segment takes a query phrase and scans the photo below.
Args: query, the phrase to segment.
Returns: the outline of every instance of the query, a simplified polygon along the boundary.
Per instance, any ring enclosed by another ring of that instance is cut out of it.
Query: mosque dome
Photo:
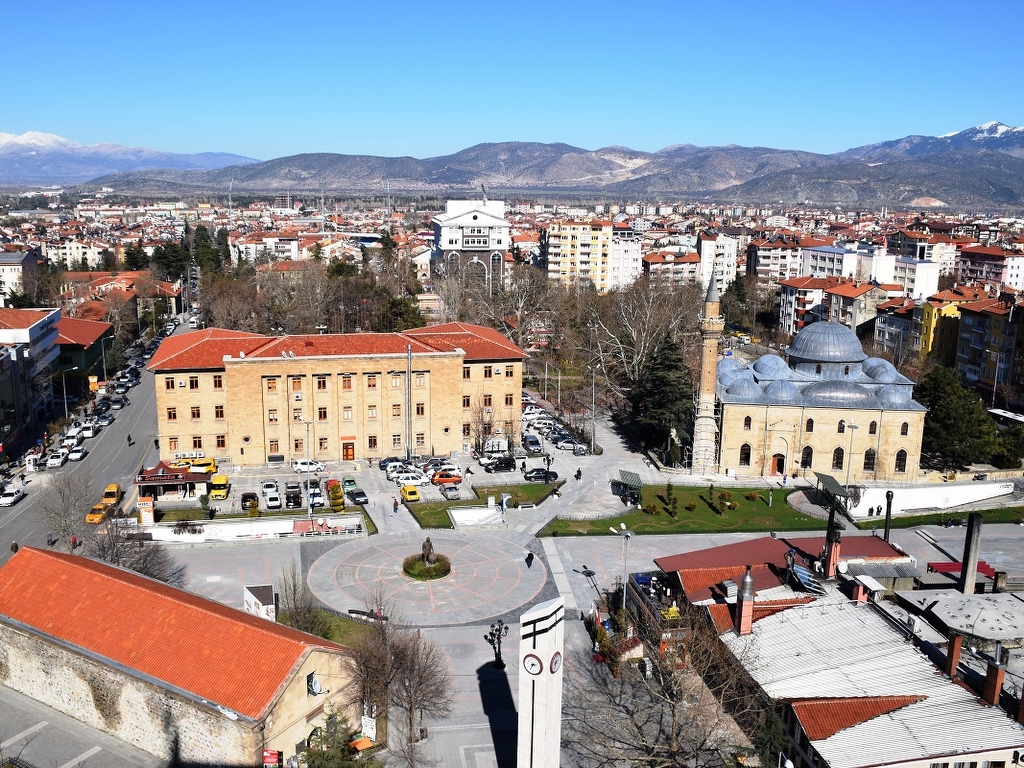
[[[744,366],[736,357],[726,357],[718,363],[717,368],[718,372],[721,373],[727,371],[742,369]]]
[[[789,378],[792,372],[784,360],[779,356],[772,354],[766,354],[759,358],[753,365],[753,369],[763,378],[777,379],[780,378]]]
[[[718,371],[718,381],[727,386],[739,380],[744,379],[753,381],[754,377],[752,371],[746,368],[732,368],[724,371]]]
[[[761,387],[752,380],[747,378],[741,378],[728,386],[726,393],[734,397],[746,399],[761,399],[762,393]]]
[[[827,401],[831,404],[838,405],[867,399],[872,393],[860,385],[848,381],[836,379],[827,379],[810,384],[802,391],[805,397]]]
[[[870,358],[863,364],[862,369],[864,373],[876,381],[887,384],[901,381],[902,377],[890,362],[880,358]]]
[[[904,407],[911,399],[911,389],[909,385],[905,386],[893,384],[889,384],[879,389],[876,394],[885,406],[892,407]]]
[[[859,340],[853,330],[844,325],[830,322],[817,322],[805,327],[797,334],[787,352],[791,361],[831,363],[855,363],[865,361],[867,357]]]
[[[771,382],[764,390],[765,396],[773,400],[780,401],[789,401],[796,400],[800,395],[800,390],[793,382],[786,380],[779,379]]]

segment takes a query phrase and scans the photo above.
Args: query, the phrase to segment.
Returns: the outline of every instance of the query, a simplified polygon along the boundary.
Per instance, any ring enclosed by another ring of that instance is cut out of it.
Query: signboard
[[[282,763],[282,752],[279,750],[272,750],[264,749],[262,753],[263,758],[262,763],[265,766],[280,766]]]
[[[148,475],[144,474],[140,474],[136,476],[135,484],[158,485],[170,482],[183,482],[185,479],[185,473],[181,472],[172,472],[174,473],[152,474]]]
[[[93,375],[88,377],[89,384],[89,388],[90,392],[97,392],[99,388],[98,376]]]
[[[140,524],[144,526],[151,526],[155,524],[154,513],[154,501],[153,497],[144,496],[140,496],[137,501],[137,508],[139,515]]]
[[[376,743],[376,718],[363,714],[361,724],[363,736]]]

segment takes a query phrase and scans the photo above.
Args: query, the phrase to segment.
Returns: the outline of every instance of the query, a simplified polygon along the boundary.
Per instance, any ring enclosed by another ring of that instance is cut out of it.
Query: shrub
[[[403,562],[403,572],[411,578],[421,581],[427,581],[442,578],[450,574],[451,566],[449,558],[441,554],[436,554],[436,562],[432,564],[423,564],[421,554],[416,554],[405,558]]]
[[[750,501],[758,501],[761,497],[759,493],[755,491],[753,491],[747,494],[746,494],[745,498]]]
[[[691,512],[695,511],[698,507],[697,502],[691,501],[685,505],[685,509]]]
[[[648,514],[655,516],[659,514],[659,510],[657,505],[653,503],[649,503],[643,510]]]

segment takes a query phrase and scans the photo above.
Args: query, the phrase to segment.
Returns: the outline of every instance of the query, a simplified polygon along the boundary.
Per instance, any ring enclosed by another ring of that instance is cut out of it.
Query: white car
[[[312,508],[323,507],[325,504],[323,496],[321,492],[318,488],[312,488],[308,493],[308,497],[309,507]]]
[[[46,466],[52,468],[56,467],[57,468],[61,467],[68,461],[68,451],[62,448],[61,448],[51,454],[47,461]]]
[[[427,486],[431,484],[430,478],[420,473],[410,473],[400,473],[395,476],[394,480],[399,487],[407,485]]]
[[[70,450],[68,457],[68,461],[80,461],[84,459],[88,452],[88,451],[84,446],[80,445]]]
[[[325,469],[325,465],[318,461],[313,460],[301,459],[292,462],[292,469],[297,473],[302,473],[309,472],[314,473],[323,472]]]
[[[265,494],[265,500],[266,506],[268,510],[277,509],[281,509],[282,505],[282,501],[280,496],[276,490]]]
[[[261,494],[265,497],[269,497],[269,495],[278,493],[278,485],[276,481],[264,481],[261,485]]]
[[[22,499],[26,495],[21,489],[13,488],[5,488],[0,494],[0,507],[12,506]]]

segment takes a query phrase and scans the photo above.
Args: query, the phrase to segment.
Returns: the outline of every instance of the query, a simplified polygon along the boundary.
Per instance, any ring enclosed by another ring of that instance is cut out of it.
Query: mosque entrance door
[[[785,469],[786,459],[784,455],[780,453],[772,455],[771,469],[772,474],[785,474]]]

